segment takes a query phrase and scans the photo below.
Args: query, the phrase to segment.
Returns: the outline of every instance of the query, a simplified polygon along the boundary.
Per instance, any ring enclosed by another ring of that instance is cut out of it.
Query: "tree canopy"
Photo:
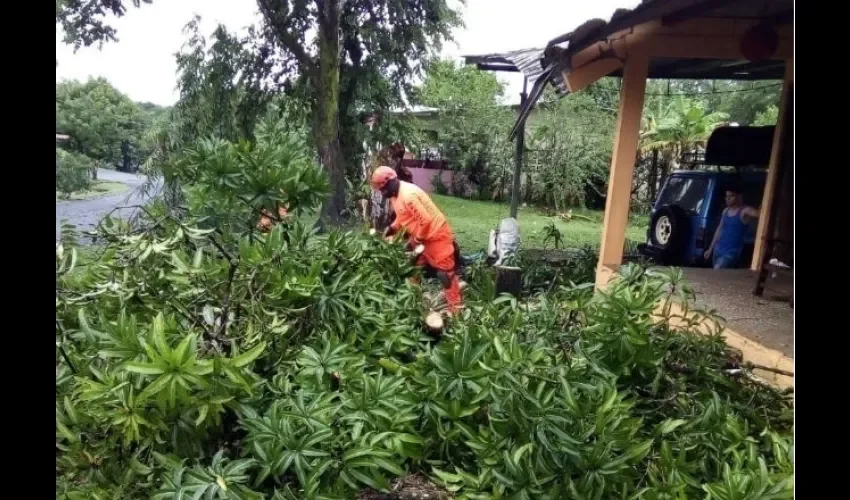
[[[277,0],[257,0],[263,18],[263,31],[267,45],[261,53],[267,58],[279,58],[278,71],[294,76],[310,108],[312,138],[321,162],[329,176],[331,196],[323,208],[323,220],[338,221],[345,209],[346,170],[354,170],[354,151],[358,146],[359,113],[365,110],[383,109],[400,100],[409,88],[412,77],[420,73],[424,63],[441,49],[442,42],[450,38],[450,30],[461,23],[460,18],[445,0],[413,0],[402,2],[387,0],[297,0],[284,2]]]
[[[423,105],[437,108],[443,111],[467,111],[497,106],[504,93],[504,86],[493,73],[481,71],[473,66],[465,65],[459,65],[451,60],[441,59],[428,64],[426,77],[422,86],[418,88],[415,94],[417,101]]]
[[[139,7],[143,3],[150,4],[153,0],[56,0],[56,22],[62,26],[64,33],[64,41],[78,49],[82,46],[89,46],[96,43],[101,45],[105,42],[117,40],[116,36],[117,32],[114,28],[107,24],[105,18],[110,15],[121,18],[127,11],[126,5],[131,3],[135,7]]]
[[[126,140],[138,145],[146,123],[145,116],[138,106],[128,97],[117,90],[105,78],[95,78],[83,83],[73,80],[56,83],[56,132],[70,135],[69,148],[110,166],[116,166],[121,158],[121,144]]]

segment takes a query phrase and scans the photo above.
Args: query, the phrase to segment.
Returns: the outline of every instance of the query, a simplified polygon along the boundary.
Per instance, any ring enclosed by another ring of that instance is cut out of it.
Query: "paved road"
[[[92,230],[102,218],[119,206],[140,205],[149,199],[141,194],[139,188],[147,179],[144,175],[129,174],[110,170],[98,169],[98,179],[107,181],[120,182],[130,186],[130,191],[89,200],[56,201],[56,238],[59,239],[61,224],[64,218],[70,223],[76,225],[79,232]],[[125,218],[130,217],[133,213],[134,209],[119,209],[112,214]]]

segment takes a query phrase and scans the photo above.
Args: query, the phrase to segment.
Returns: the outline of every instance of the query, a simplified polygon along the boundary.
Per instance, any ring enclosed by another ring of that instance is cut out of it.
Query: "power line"
[[[656,93],[646,92],[645,95],[650,96],[689,96],[702,95],[723,94],[755,91],[777,87],[781,86],[783,83],[776,83],[774,84],[764,85],[755,87],[739,89],[721,90],[715,90],[704,92],[677,92],[673,93],[669,92],[669,86],[668,88],[668,92],[664,93]],[[620,92],[616,89],[604,89],[604,90],[614,92],[612,91]]]

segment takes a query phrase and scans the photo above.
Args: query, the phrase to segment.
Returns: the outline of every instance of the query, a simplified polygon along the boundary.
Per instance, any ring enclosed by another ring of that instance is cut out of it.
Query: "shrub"
[[[91,172],[95,167],[94,162],[85,155],[56,148],[56,190],[66,197],[75,192],[83,191],[89,189],[91,185]]]
[[[187,189],[190,207],[179,219],[157,204],[146,209],[137,228],[109,219],[99,229],[106,248],[87,267],[74,266],[74,251],[57,245],[56,498],[160,498],[285,499],[352,498],[365,489],[388,491],[393,478],[419,472],[460,498],[655,498],[716,496],[791,498],[793,477],[790,406],[784,396],[733,371],[722,337],[672,331],[669,315],[656,322],[651,313],[671,300],[689,300],[679,275],[655,275],[629,265],[605,294],[592,294],[588,286],[555,286],[526,305],[506,297],[469,303],[461,318],[451,322],[439,341],[422,333],[423,297],[406,279],[415,274],[399,243],[355,233],[314,234],[294,217],[280,222],[268,234],[255,234],[252,209],[262,196],[282,196],[294,208],[314,205],[325,181],[279,137],[257,145],[207,144],[190,155],[195,185]],[[224,218],[224,203],[235,211]]]

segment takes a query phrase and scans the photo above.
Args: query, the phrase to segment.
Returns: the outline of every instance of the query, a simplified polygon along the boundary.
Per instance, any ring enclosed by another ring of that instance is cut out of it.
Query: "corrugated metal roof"
[[[526,78],[529,84],[533,86],[543,74],[545,69],[543,65],[544,55],[544,49],[538,48],[531,48],[491,54],[463,56],[466,64],[476,64],[481,70],[519,72]],[[560,74],[551,81],[559,93],[566,93],[566,87]]]
[[[773,19],[777,21],[793,21],[793,0],[644,0],[635,9],[618,9],[607,22],[601,19],[590,19],[574,30],[550,41],[544,50],[539,65],[541,70],[510,134],[512,140],[543,92],[545,84],[551,82],[562,96],[566,94],[562,76],[567,67],[571,55],[615,33],[652,20],[663,19],[671,21],[679,21],[698,16],[703,17],[728,18]],[[674,73],[667,75],[668,70],[650,71],[652,78],[675,78]],[[687,72],[680,62],[674,69],[691,78],[698,76],[699,72]],[[733,78],[738,74],[734,71],[729,75],[712,75],[708,72],[705,77],[710,78],[714,77]]]

